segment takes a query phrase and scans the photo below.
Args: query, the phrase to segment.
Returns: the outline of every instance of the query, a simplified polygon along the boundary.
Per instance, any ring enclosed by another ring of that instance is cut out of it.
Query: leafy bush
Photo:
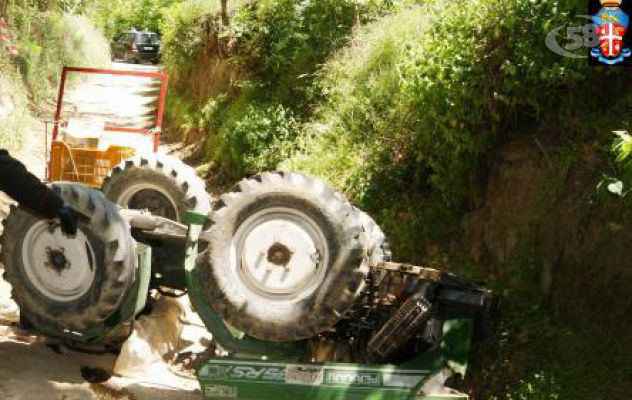
[[[140,29],[146,29],[160,33],[166,9],[173,4],[180,2],[176,0],[143,0],[139,1],[117,0],[112,0],[107,2],[97,1],[89,8],[92,16],[103,30],[108,38],[112,38],[124,31],[133,28]]]
[[[306,2],[297,0],[272,0],[245,3],[239,8],[240,1],[229,2],[234,8],[229,26],[224,26],[219,15],[219,2],[212,3],[189,0],[166,9],[163,27],[163,60],[172,80],[168,110],[185,114],[167,116],[169,127],[188,136],[206,133],[207,158],[216,165],[215,174],[228,181],[240,178],[244,173],[253,173],[264,167],[276,167],[280,155],[289,156],[288,152],[279,152],[276,139],[285,143],[289,133],[281,133],[288,129],[297,130],[312,101],[309,90],[315,74],[330,54],[345,44],[358,20],[365,21],[390,7],[389,1],[373,0],[359,3],[351,0]],[[216,102],[218,95],[223,98],[222,102],[213,106],[218,111],[212,113],[196,111]],[[230,81],[216,85],[205,81],[214,77]],[[256,140],[263,140],[261,144],[255,146]]]
[[[347,42],[352,29],[357,23],[366,21],[391,7],[391,2],[377,0],[362,2],[351,0],[328,0],[307,2],[298,0],[270,0],[248,4],[238,10],[226,35],[234,39],[236,43],[234,58],[247,69],[271,96],[283,99],[292,107],[296,109],[304,104],[313,75],[329,55]]]
[[[632,197],[630,194],[630,187],[632,187],[632,137],[627,131],[615,131],[616,138],[613,142],[611,151],[613,155],[614,162],[612,165],[612,171],[614,175],[610,174],[606,175],[597,188],[599,192],[607,192],[620,198],[626,201],[632,201]]]
[[[189,96],[184,95],[179,93],[171,87],[166,99],[164,117],[164,125],[171,128],[165,130],[163,137],[169,137],[175,140],[180,140],[186,143],[191,143],[193,139],[198,141],[199,137],[194,137],[196,133],[204,130],[204,123],[201,119],[201,115],[196,105],[190,100]]]
[[[247,96],[240,97],[244,102],[234,102],[226,93],[209,98],[205,104],[197,106],[189,97],[171,93],[167,105],[168,124],[178,126],[181,137],[186,143],[192,143],[201,139],[206,141],[206,158],[213,166],[213,176],[216,184],[231,184],[242,177],[263,171],[276,169],[279,163],[288,157],[295,151],[296,137],[300,129],[300,124],[291,110],[277,103],[266,103],[254,101],[250,99],[246,100]],[[206,136],[200,139],[199,132],[204,132]]]
[[[389,7],[390,2],[385,0],[373,0],[361,2],[346,0],[306,2],[298,0],[271,0],[256,2],[237,0],[228,3],[234,10],[228,26],[223,25],[219,13],[219,1],[213,2],[194,0],[187,0],[164,9],[162,23],[164,64],[176,82],[190,78],[189,71],[198,68],[209,68],[206,62],[191,62],[207,58],[230,58],[230,62],[237,68],[245,69],[250,80],[255,81],[260,88],[260,97],[286,101],[285,105],[296,109],[305,103],[305,91],[311,82],[313,73],[318,69],[328,55],[346,42],[353,27],[358,21],[366,20]],[[182,82],[191,86],[195,86],[197,82]],[[209,97],[218,93],[204,93]]]
[[[235,177],[251,175],[263,171],[276,169],[279,163],[290,155],[294,149],[296,135],[298,131],[297,121],[290,110],[278,104],[261,104],[251,103],[245,108],[245,112],[230,117],[225,121],[215,142],[211,146],[212,158],[218,162],[220,171],[225,176]],[[221,109],[221,98],[220,101],[212,101],[205,110],[207,119],[213,120],[213,114]]]
[[[161,25],[161,29],[163,37],[162,43],[163,61],[167,69],[175,75],[174,79],[178,79],[179,70],[188,67],[192,67],[192,60],[199,51],[204,41],[204,26],[202,23],[203,19],[218,11],[219,1],[187,0],[188,1],[178,2],[163,10],[164,18]]]
[[[509,2],[481,1],[439,6],[414,6],[362,30],[349,48],[344,49],[327,67],[322,83],[326,100],[316,119],[325,127],[321,132],[310,132],[303,152],[287,165],[309,171],[327,169],[326,177],[360,197],[367,192],[371,174],[393,168],[401,170],[410,165],[418,185],[428,184],[442,195],[444,201],[457,205],[466,191],[467,173],[493,141],[497,132],[512,125],[517,116],[524,122],[537,119],[544,110],[556,108],[556,99],[550,91],[577,86],[588,76],[588,69],[558,58],[540,45],[546,30],[561,18],[556,1],[533,2],[525,0],[516,0]],[[328,154],[338,141],[345,148],[348,142],[358,143],[350,153],[357,161],[353,168],[338,169]],[[517,35],[521,41],[512,41]]]
[[[628,132],[620,131],[615,131],[617,138],[615,141],[613,148],[613,151],[616,155],[616,160],[621,167],[624,174],[632,178],[632,137]]]

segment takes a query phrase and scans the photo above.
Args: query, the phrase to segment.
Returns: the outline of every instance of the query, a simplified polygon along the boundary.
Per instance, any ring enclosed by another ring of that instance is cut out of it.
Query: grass
[[[9,7],[9,23],[13,28],[19,53],[14,62],[18,67],[31,101],[31,106],[35,109],[45,109],[47,104],[52,102],[59,82],[61,69],[63,65],[99,67],[109,65],[110,60],[109,45],[103,36],[86,17],[65,15],[57,11],[43,11],[27,6],[21,7],[14,5]]]
[[[22,143],[22,139],[27,125],[27,108],[28,102],[26,89],[22,83],[20,75],[16,72],[15,67],[8,62],[8,60],[0,58],[0,148],[6,149],[11,153],[18,151],[21,147]]]
[[[4,53],[0,54],[0,146],[14,152],[20,149],[23,137],[28,132],[30,115],[42,112],[48,112],[53,104],[63,65],[101,67],[109,65],[110,61],[109,45],[103,36],[86,17],[62,14],[57,11],[43,11],[27,3],[12,3],[8,7],[8,21],[12,29],[18,51],[17,57],[9,59]]]

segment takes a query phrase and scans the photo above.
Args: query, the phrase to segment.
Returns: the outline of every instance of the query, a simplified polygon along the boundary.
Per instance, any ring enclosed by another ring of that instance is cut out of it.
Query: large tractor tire
[[[373,267],[379,264],[379,263],[392,260],[392,254],[388,240],[379,225],[366,213],[360,209],[356,209],[361,223],[364,229],[367,245],[369,261],[369,265]]]
[[[193,211],[207,215],[210,211],[210,199],[205,189],[205,182],[197,176],[195,170],[174,157],[161,154],[152,154],[139,156],[126,160],[113,169],[109,177],[104,180],[102,191],[108,199],[124,207],[134,209],[145,209],[156,215],[178,221],[182,221],[186,211]]]
[[[321,181],[301,174],[284,172],[262,174],[242,181],[215,204],[211,217],[209,249],[198,257],[199,282],[209,303],[218,314],[231,325],[255,338],[271,341],[291,341],[309,338],[332,327],[352,306],[364,287],[368,271],[367,251],[363,228],[357,214],[347,202],[341,201],[331,189]]]
[[[369,214],[354,206],[352,206],[354,210],[357,214],[365,233],[365,239],[367,244],[367,248],[370,267],[374,267],[381,262],[392,260],[392,254],[389,242],[381,228]],[[340,201],[350,205],[351,204],[343,193],[339,192],[335,192],[335,195]]]
[[[119,215],[116,205],[107,200],[100,192],[71,183],[56,183],[51,186],[68,205],[81,214],[78,231],[75,237],[69,237],[62,233],[58,221],[44,219],[21,207],[12,206],[10,213],[3,222],[4,232],[2,236],[2,259],[5,269],[5,279],[12,285],[12,295],[26,320],[37,327],[43,327],[48,334],[69,339],[80,339],[82,334],[103,328],[104,321],[117,311],[135,281],[137,268],[136,243],[131,237],[128,223]]]

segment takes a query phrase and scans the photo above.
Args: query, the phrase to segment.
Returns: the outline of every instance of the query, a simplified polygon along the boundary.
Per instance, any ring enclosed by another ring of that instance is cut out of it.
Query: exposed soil
[[[542,267],[540,274],[540,294],[549,297],[558,314],[569,321],[580,321],[586,317],[586,308],[602,319],[609,318],[620,322],[623,315],[615,313],[631,309],[632,301],[625,293],[632,283],[632,271],[624,266],[629,264],[628,249],[632,248],[632,216],[627,208],[613,196],[598,198],[596,188],[608,168],[597,143],[581,143],[569,148],[546,142],[536,136],[525,136],[512,141],[499,151],[493,163],[489,165],[479,206],[465,217],[463,225],[467,246],[475,260],[490,267],[489,273],[492,280],[501,279],[510,280],[502,266],[527,255],[536,256],[534,262]]]
[[[490,385],[499,384],[491,392],[502,392],[506,377],[533,377],[533,367],[537,372],[554,370],[566,376],[565,386],[560,393],[573,394],[570,398],[594,398],[595,392],[608,393],[609,398],[628,399],[631,377],[629,373],[632,344],[632,299],[629,295],[632,279],[629,250],[632,246],[632,212],[615,196],[597,194],[596,188],[608,168],[603,149],[598,143],[589,141],[556,143],[543,134],[517,137],[499,148],[476,184],[480,191],[473,201],[473,209],[463,220],[463,243],[473,259],[487,273],[486,280],[499,290],[504,324],[491,349],[486,349],[473,375],[478,398],[488,398]],[[496,378],[499,367],[504,378]]]

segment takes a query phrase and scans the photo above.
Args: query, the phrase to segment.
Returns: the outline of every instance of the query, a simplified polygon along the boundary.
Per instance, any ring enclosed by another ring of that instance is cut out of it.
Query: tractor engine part
[[[367,345],[368,353],[373,360],[378,361],[386,361],[407,343],[412,338],[424,328],[435,312],[435,305],[433,301],[434,293],[434,285],[426,284],[423,289],[409,297],[383,326],[372,336]]]
[[[210,248],[198,258],[199,282],[211,307],[232,326],[255,338],[274,342],[293,341],[309,338],[332,327],[352,307],[363,290],[368,272],[367,248],[364,230],[357,214],[349,203],[342,200],[322,181],[298,173],[276,172],[262,174],[241,181],[232,191],[224,195],[217,201],[211,214],[211,225],[207,233]]]
[[[42,219],[21,207],[12,207],[10,213],[3,223],[4,231],[2,238],[2,258],[5,269],[5,278],[12,286],[12,296],[21,309],[21,314],[35,325],[46,328],[47,333],[63,338],[76,339],[86,332],[101,329],[106,319],[116,313],[135,282],[137,270],[136,242],[131,238],[129,223],[119,215],[116,205],[107,200],[100,192],[71,183],[55,183],[50,186],[62,197],[65,202],[80,214],[79,229],[75,237],[68,237],[62,233],[58,221]]]
[[[324,336],[320,336],[310,341],[307,354],[307,359],[311,362],[344,362],[349,363],[355,361],[349,345],[343,341],[337,340]]]
[[[108,199],[126,208],[148,210],[154,215],[181,222],[186,211],[191,211],[206,214],[210,211],[210,198],[205,189],[205,182],[198,177],[194,169],[174,157],[157,153],[138,156],[124,161],[112,170],[110,174],[104,181],[102,191]]]

